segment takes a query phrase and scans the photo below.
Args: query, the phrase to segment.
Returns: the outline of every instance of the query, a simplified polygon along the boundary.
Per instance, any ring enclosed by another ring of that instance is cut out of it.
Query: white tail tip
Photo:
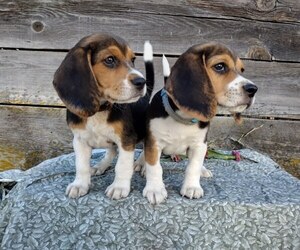
[[[149,61],[153,61],[153,49],[151,44],[150,41],[146,41],[144,44],[144,60],[145,62]]]
[[[163,69],[163,73],[164,77],[168,77],[170,74],[170,68],[169,63],[166,57],[165,56],[164,54],[162,58]]]

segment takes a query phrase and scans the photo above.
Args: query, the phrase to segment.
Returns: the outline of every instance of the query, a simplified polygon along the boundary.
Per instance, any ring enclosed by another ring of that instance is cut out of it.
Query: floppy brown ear
[[[91,49],[87,48],[79,47],[75,47],[71,49],[57,70],[54,76],[53,84],[59,96],[62,100],[68,109],[73,113],[81,117],[86,117],[90,116],[94,114],[99,110],[100,102],[100,93],[98,89],[97,82],[94,76],[91,66]]]
[[[205,59],[204,55],[196,55],[193,53],[187,53],[181,55],[175,64],[172,68],[170,76],[166,83],[166,89],[172,99],[179,108],[194,118],[196,118],[201,121],[208,121],[216,114],[217,104],[214,91],[205,66]]]

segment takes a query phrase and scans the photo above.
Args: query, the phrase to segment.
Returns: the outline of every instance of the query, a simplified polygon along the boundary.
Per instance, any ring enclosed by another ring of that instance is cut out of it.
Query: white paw
[[[203,177],[207,177],[208,178],[213,176],[212,172],[204,167],[202,167],[201,170],[200,176]]]
[[[156,186],[150,185],[146,185],[146,186],[143,191],[143,196],[147,198],[151,205],[152,204],[158,204],[163,202],[167,197],[167,192],[165,188],[164,184],[160,185],[154,185]]]
[[[90,184],[89,182],[77,181],[75,180],[67,186],[66,191],[66,195],[70,198],[77,198],[83,196],[87,194],[89,190]]]
[[[124,198],[128,196],[130,191],[130,182],[126,182],[122,183],[122,182],[115,181],[109,186],[108,186],[105,192],[108,197],[112,199],[118,200],[119,199]]]
[[[183,196],[185,196],[191,199],[195,198],[196,199],[197,199],[203,196],[204,194],[204,192],[202,188],[199,183],[199,185],[189,186],[187,186],[183,185],[181,189],[180,194]]]

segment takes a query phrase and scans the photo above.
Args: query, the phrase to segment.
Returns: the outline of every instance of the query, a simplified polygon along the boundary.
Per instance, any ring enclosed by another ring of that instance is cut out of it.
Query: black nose
[[[243,87],[246,92],[247,92],[249,97],[254,97],[254,96],[258,89],[256,85],[249,83],[248,83],[243,86]]]
[[[134,78],[132,81],[133,85],[134,85],[139,88],[142,89],[144,86],[146,82],[147,81],[143,78],[141,77],[137,77],[139,78]]]

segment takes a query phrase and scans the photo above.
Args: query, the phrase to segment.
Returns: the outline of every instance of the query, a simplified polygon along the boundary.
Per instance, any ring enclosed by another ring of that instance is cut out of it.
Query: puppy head
[[[58,94],[68,109],[73,113],[81,117],[87,117],[92,115],[99,111],[100,106],[103,102],[108,101],[112,103],[129,103],[137,101],[140,97],[144,96],[146,92],[145,80],[142,74],[138,71],[134,69],[134,65],[135,55],[128,45],[122,38],[115,36],[103,34],[94,34],[80,40],[68,53],[60,66],[55,73],[53,83]]]
[[[170,76],[166,83],[166,88],[169,95],[180,109],[189,115],[202,121],[209,121],[216,113],[218,105],[227,109],[232,113],[239,113],[250,107],[254,103],[254,98],[257,88],[252,82],[240,75],[245,70],[242,61],[231,52],[228,48],[223,45],[215,43],[209,43],[202,45],[196,45],[190,48],[184,53],[179,58],[172,68]]]

